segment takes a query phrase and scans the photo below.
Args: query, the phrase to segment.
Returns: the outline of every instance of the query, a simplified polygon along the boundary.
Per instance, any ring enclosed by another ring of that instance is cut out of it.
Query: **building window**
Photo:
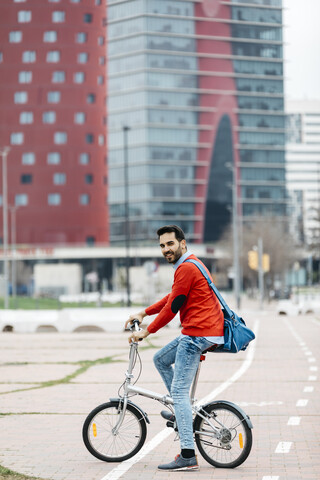
[[[89,56],[89,54],[85,52],[80,52],[78,55],[78,63],[79,63],[83,64],[88,62]]]
[[[80,32],[76,34],[76,42],[79,43],[86,43],[87,41],[87,34],[83,32]]]
[[[56,11],[52,12],[52,22],[55,23],[61,23],[65,21],[65,12],[63,11]]]
[[[87,246],[94,246],[95,242],[95,237],[91,236],[87,236],[89,237],[86,237],[86,242]]]
[[[55,31],[45,31],[43,35],[43,41],[46,43],[53,43],[57,41],[57,32]]]
[[[34,63],[36,60],[36,52],[34,51],[24,51],[22,55],[22,62],[25,63]]]
[[[49,91],[47,95],[47,99],[48,103],[59,103],[61,99],[61,92],[57,91]]]
[[[60,3],[60,0],[48,0],[49,3]]]
[[[4,53],[0,52],[0,63],[2,63],[3,59],[3,54]]]
[[[104,42],[105,40],[103,36],[98,36],[98,45],[102,46],[103,44],[104,46]]]
[[[74,115],[74,123],[77,124],[84,124],[86,119],[86,116],[84,112],[76,112]]]
[[[90,196],[87,194],[81,194],[79,198],[79,201],[80,205],[88,205],[90,202]]]
[[[86,143],[91,144],[95,143],[94,142],[94,135],[90,133],[87,133],[85,137]]]
[[[88,184],[92,184],[93,182],[93,175],[91,174],[86,174],[85,177],[85,183]]]
[[[61,83],[65,82],[65,72],[63,71],[54,71],[52,74],[52,83]]]
[[[99,85],[103,85],[104,81],[104,77],[103,75],[99,75],[97,78],[97,84]]]
[[[10,135],[10,141],[11,145],[22,145],[24,141],[24,134],[21,132],[15,132]]]
[[[75,72],[74,75],[74,83],[80,84],[84,83],[85,77],[85,76],[84,72]]]
[[[32,81],[32,72],[30,71],[20,71],[18,75],[18,79],[19,83],[31,83]]]
[[[51,193],[53,194],[48,194],[48,205],[56,206],[61,204],[61,195],[58,193]]]
[[[104,56],[100,56],[102,57],[99,57],[99,65],[105,65],[106,61],[105,57]]]
[[[12,43],[20,43],[22,40],[22,32],[20,31],[13,31],[9,32],[9,42]]]
[[[25,0],[13,0],[15,4],[16,3],[24,3],[27,1]]]
[[[33,112],[21,112],[20,115],[20,121],[19,119],[20,124],[32,124],[33,122]]]
[[[67,133],[65,132],[55,132],[54,135],[54,144],[60,145],[62,144],[66,144],[67,142]]]
[[[53,178],[53,183],[56,185],[64,185],[66,182],[66,174],[64,173],[54,173]]]
[[[24,206],[28,205],[28,195],[26,194],[16,194],[15,197],[15,206]]]
[[[86,13],[85,15],[84,13],[83,19],[84,23],[92,23],[92,21],[93,17],[91,13]]]
[[[53,111],[46,111],[48,112],[44,112],[42,116],[43,122],[45,124],[54,124],[56,120],[56,113]]]
[[[90,163],[90,155],[87,153],[81,153],[79,156],[79,163],[82,165],[86,165]]]
[[[17,104],[23,104],[27,102],[28,101],[28,97],[27,92],[15,92],[14,97],[14,103]]]
[[[31,11],[18,11],[18,22],[21,23],[27,23],[31,21],[32,15]]]
[[[56,63],[60,61],[60,52],[58,51],[49,51],[48,53],[47,51],[46,61],[49,63]]]
[[[35,164],[35,154],[32,152],[22,153],[22,164],[25,165],[31,165]]]
[[[105,142],[104,135],[99,135],[98,138],[98,143],[100,146],[104,145],[104,140]]]
[[[71,3],[81,3],[81,0],[70,0]]]
[[[91,104],[95,103],[96,98],[95,94],[90,93],[90,94],[87,95],[87,103]]]
[[[22,174],[20,178],[20,183],[23,184],[32,184],[33,178],[32,174]]]
[[[51,152],[47,154],[47,163],[51,165],[55,165],[60,164],[61,160],[61,156],[60,153],[56,152]]]
[[[95,5],[99,6],[100,5],[102,4],[102,0],[95,0]]]

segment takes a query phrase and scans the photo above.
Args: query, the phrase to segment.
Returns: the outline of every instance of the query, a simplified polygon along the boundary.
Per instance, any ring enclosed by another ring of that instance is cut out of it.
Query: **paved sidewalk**
[[[17,472],[52,480],[97,480],[174,478],[178,480],[187,475],[193,479],[282,480],[320,480],[320,413],[319,364],[320,322],[312,316],[280,317],[269,310],[262,312],[247,311],[245,315],[248,325],[252,327],[256,320],[260,321],[253,362],[246,372],[224,390],[219,397],[239,404],[250,416],[254,425],[254,442],[251,454],[243,465],[233,470],[213,468],[198,455],[201,468],[199,472],[179,473],[158,472],[157,465],[171,460],[179,450],[179,443],[174,441],[173,434],[137,462],[133,459],[132,466],[126,470],[122,463],[122,475],[117,464],[104,463],[92,457],[83,445],[81,431],[84,418],[94,407],[117,395],[118,389],[124,378],[128,353],[127,333],[31,334],[0,333],[0,464]],[[248,350],[237,355],[209,354],[203,365],[197,395],[200,400],[237,372],[244,364]],[[148,338],[153,342],[147,349],[140,349],[144,368],[138,384],[154,391],[165,392],[160,377],[153,367],[152,358],[156,350],[178,334],[179,330],[167,328]],[[147,411],[151,423],[148,427],[147,443],[165,429],[164,422],[160,417],[161,405],[149,399],[137,398],[133,400]]]

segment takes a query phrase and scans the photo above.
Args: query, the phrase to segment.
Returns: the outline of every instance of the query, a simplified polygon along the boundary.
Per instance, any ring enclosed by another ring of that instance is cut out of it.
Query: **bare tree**
[[[274,285],[275,280],[283,280],[285,274],[292,266],[295,260],[299,259],[300,254],[295,246],[292,238],[287,232],[284,223],[275,218],[263,218],[263,220],[250,224],[244,224],[242,230],[242,238],[239,240],[241,244],[240,260],[244,287],[256,287],[257,283],[257,272],[249,268],[248,261],[248,252],[257,247],[259,236],[263,241],[263,253],[269,254],[270,262],[270,270],[266,275],[270,286]],[[219,269],[232,267],[233,260],[232,243],[232,228],[230,227],[225,232],[219,243],[227,253],[226,258],[217,265]]]

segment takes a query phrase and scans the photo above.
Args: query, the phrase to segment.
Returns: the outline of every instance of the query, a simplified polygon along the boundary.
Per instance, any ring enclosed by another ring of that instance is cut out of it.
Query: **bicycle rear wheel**
[[[212,404],[206,405],[203,409],[206,413],[208,419],[219,431],[218,435],[214,433],[212,428],[206,419],[204,419],[197,415],[194,421],[195,435],[195,440],[200,453],[207,462],[216,467],[221,468],[234,468],[242,464],[246,459],[251,451],[252,443],[252,432],[242,414],[235,408],[231,405],[223,402],[217,402]]]
[[[132,457],[141,449],[145,441],[147,429],[145,419],[139,410],[132,405],[128,404],[126,409],[125,416],[117,434],[113,434],[113,429],[116,425],[119,419],[124,404],[117,401],[111,401],[95,408],[87,417],[84,423],[82,433],[85,445],[91,454],[102,461],[111,462],[120,462]]]

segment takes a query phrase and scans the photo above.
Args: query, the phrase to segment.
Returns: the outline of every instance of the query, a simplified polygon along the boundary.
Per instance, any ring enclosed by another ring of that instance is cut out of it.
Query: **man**
[[[180,227],[173,225],[161,227],[157,232],[162,253],[168,262],[172,264],[175,270],[174,281],[171,293],[161,300],[137,314],[129,316],[126,326],[136,317],[140,324],[145,316],[158,314],[146,329],[131,334],[129,341],[136,341],[156,332],[170,322],[180,310],[180,319],[182,326],[182,334],[155,354],[154,362],[174,402],[175,417],[167,411],[160,413],[165,419],[176,422],[180,438],[181,452],[171,463],[159,465],[158,469],[166,471],[193,470],[199,469],[194,445],[192,408],[190,403],[189,392],[193,379],[199,364],[201,352],[215,344],[220,344],[224,342],[224,319],[219,302],[202,274],[194,264],[185,262],[187,258],[199,260],[192,253],[188,252],[184,233]]]

